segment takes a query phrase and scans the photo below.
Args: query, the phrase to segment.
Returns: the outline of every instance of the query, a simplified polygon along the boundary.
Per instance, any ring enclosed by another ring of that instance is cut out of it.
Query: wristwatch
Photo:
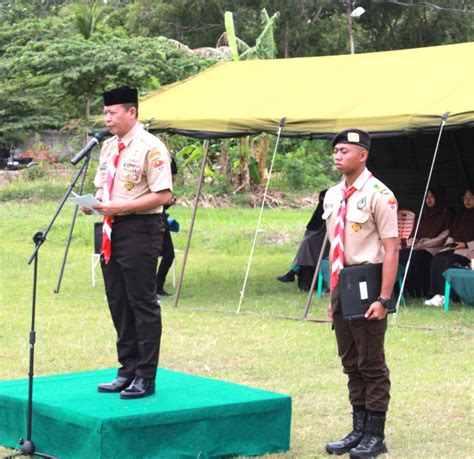
[[[387,309],[388,308],[391,306],[391,299],[389,298],[384,298],[379,296],[377,300],[379,302]]]

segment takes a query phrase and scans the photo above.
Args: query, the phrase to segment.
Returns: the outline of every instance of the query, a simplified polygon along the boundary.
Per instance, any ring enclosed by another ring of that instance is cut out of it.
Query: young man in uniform
[[[163,206],[172,200],[172,184],[169,154],[164,144],[156,137],[144,130],[143,125],[138,122],[138,101],[137,90],[125,86],[103,93],[105,124],[113,136],[105,141],[100,152],[99,165],[94,182],[101,205],[93,207],[104,216],[101,262],[109,308],[117,334],[117,350],[120,366],[116,379],[109,383],[99,384],[98,392],[120,392],[120,397],[126,399],[146,397],[154,393],[162,330],[161,311],[156,295],[156,274],[157,260],[162,250],[164,227]]]
[[[349,452],[351,458],[372,457],[387,451],[384,439],[385,417],[390,397],[390,381],[384,353],[384,338],[387,325],[387,312],[397,272],[398,262],[398,251],[397,202],[392,193],[383,183],[376,179],[366,167],[370,146],[370,137],[368,133],[359,129],[347,129],[336,135],[333,140],[335,168],[343,174],[342,182],[327,191],[324,203],[323,217],[326,221],[328,237],[331,243],[330,255],[331,273],[331,303],[328,309],[328,315],[333,322],[338,348],[344,371],[348,376],[349,398],[353,413],[353,430],[344,438],[326,445],[327,453],[340,455]],[[367,264],[383,263],[380,297],[369,306],[364,319],[343,321],[340,300],[339,271],[345,266]]]

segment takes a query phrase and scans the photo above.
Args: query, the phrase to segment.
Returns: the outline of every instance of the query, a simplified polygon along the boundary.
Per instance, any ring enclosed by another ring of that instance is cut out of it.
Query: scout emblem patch
[[[130,182],[126,182],[124,185],[124,187],[127,191],[131,191],[135,186],[136,185]]]
[[[153,166],[154,168],[158,168],[158,170],[161,170],[163,168],[164,162],[163,160],[158,159],[153,162]]]
[[[352,230],[355,232],[359,232],[361,228],[361,225],[358,223],[354,223],[352,226]]]
[[[152,161],[157,158],[160,158],[161,157],[161,153],[158,151],[154,151],[149,154],[149,160]]]
[[[357,203],[357,209],[362,210],[366,205],[366,198],[364,195],[364,197],[360,199]]]
[[[393,196],[389,198],[387,202],[389,206],[393,209],[395,209],[397,202],[396,200]]]
[[[350,142],[360,142],[360,138],[359,133],[353,132],[349,132],[347,135],[347,140]]]

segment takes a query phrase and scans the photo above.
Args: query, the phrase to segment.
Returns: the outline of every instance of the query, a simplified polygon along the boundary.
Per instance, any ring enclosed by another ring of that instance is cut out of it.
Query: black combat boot
[[[362,438],[364,434],[364,430],[366,422],[367,410],[358,408],[353,410],[353,430],[345,437],[341,440],[329,443],[326,446],[326,451],[331,454],[341,455],[348,452],[353,448],[358,445]]]
[[[294,282],[295,280],[296,271],[291,270],[286,273],[286,274],[277,277],[277,280],[281,282]]]
[[[384,439],[385,414],[376,415],[369,413],[367,417],[367,421],[362,439],[358,445],[350,450],[350,459],[365,458],[372,458],[388,451]]]

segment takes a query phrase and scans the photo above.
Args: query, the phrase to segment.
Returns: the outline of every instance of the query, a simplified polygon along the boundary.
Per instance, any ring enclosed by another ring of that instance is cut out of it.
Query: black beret
[[[364,148],[369,152],[371,142],[371,138],[369,133],[365,131],[358,129],[354,128],[350,128],[342,131],[335,136],[332,141],[333,148],[336,144],[341,143],[358,145]]]
[[[133,103],[138,103],[138,93],[137,89],[126,86],[122,86],[120,87],[103,93],[104,106],[108,106],[120,104]]]

